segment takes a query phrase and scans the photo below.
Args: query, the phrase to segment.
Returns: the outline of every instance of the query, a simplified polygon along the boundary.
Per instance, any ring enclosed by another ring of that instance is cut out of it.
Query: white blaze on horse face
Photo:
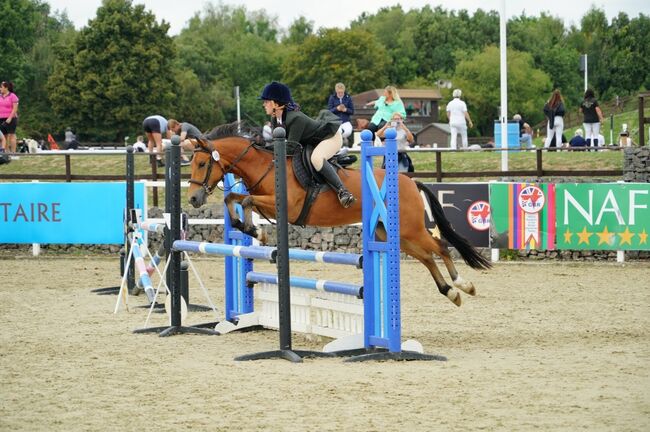
[[[217,150],[213,150],[212,153],[212,157],[215,161],[219,161],[220,159],[220,155],[218,151]]]

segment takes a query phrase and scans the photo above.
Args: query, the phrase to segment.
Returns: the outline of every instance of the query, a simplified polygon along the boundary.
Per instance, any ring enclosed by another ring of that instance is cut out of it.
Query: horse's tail
[[[475,269],[489,269],[493,265],[473,247],[465,238],[454,231],[450,223],[444,214],[442,207],[437,198],[424,184],[416,181],[416,184],[421,194],[423,193],[426,198],[425,206],[427,204],[441,234],[451,245],[455,247],[462,257],[466,264]]]

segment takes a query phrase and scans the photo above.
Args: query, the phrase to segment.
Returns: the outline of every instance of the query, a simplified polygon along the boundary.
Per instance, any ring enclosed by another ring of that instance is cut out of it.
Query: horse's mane
[[[230,137],[239,137],[246,138],[252,141],[257,141],[262,135],[259,129],[245,122],[238,122],[236,121],[231,123],[220,125],[215,127],[204,136],[209,140],[213,140]]]

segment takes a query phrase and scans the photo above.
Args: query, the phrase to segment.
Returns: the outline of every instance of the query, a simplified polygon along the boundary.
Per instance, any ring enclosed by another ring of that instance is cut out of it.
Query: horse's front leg
[[[231,220],[231,226],[245,233],[245,224],[241,220],[239,214],[237,213],[235,205],[240,203],[243,208],[244,206],[243,201],[249,196],[242,194],[230,192],[224,200],[229,216]],[[246,211],[244,207],[244,210],[244,215],[246,215]]]
[[[245,234],[258,239],[262,244],[266,244],[268,240],[268,236],[265,230],[260,227],[255,226],[252,217],[252,213],[254,207],[262,211],[266,215],[273,215],[274,211],[275,201],[274,197],[262,196],[246,196],[241,204],[244,211],[244,227],[242,230]]]

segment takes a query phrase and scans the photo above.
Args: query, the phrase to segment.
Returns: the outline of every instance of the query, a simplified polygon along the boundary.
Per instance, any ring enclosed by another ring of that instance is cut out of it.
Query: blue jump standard
[[[173,249],[181,251],[196,252],[214,255],[233,256],[250,259],[266,259],[274,262],[277,252],[277,248],[266,246],[235,246],[226,244],[178,240],[173,242]],[[361,269],[363,256],[359,254],[354,254],[320,251],[322,252],[297,249],[289,249],[289,258],[293,260],[336,264],[351,265]]]
[[[363,286],[348,283],[308,278],[303,277],[291,276],[289,284],[290,287],[309,289],[334,293],[338,293],[353,296],[363,299]],[[248,283],[266,283],[278,285],[278,278],[277,274],[264,273],[252,271],[245,276]]]

